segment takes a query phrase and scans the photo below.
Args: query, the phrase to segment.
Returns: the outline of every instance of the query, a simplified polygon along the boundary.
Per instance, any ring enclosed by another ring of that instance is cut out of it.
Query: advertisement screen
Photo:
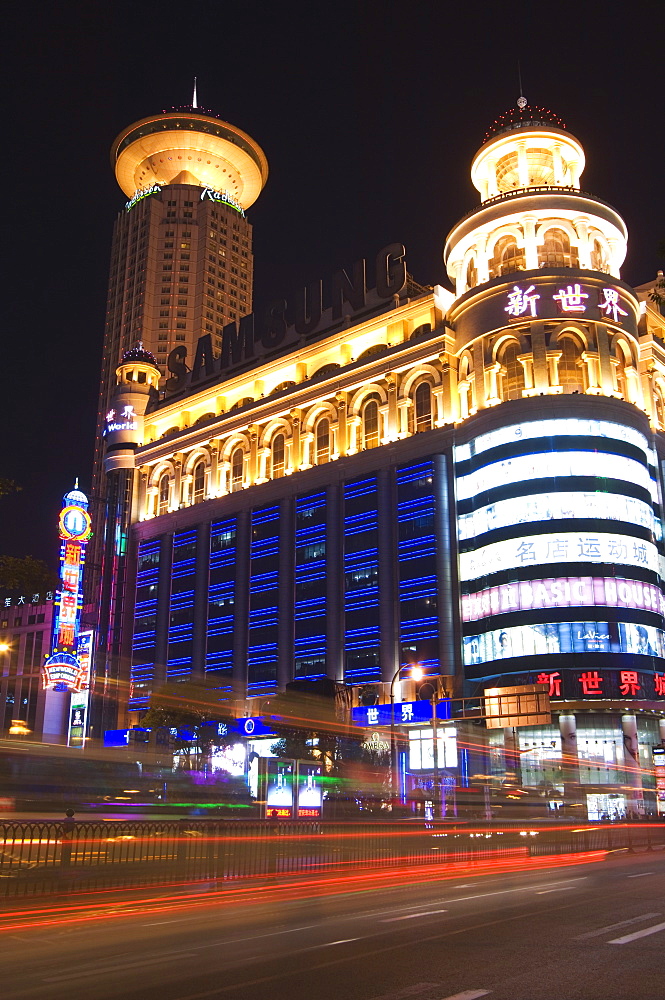
[[[483,546],[472,552],[460,552],[460,580],[465,581],[474,580],[501,571],[529,565],[542,566],[547,564],[573,562],[606,563],[642,567],[658,574],[660,564],[655,544],[623,534],[576,532],[560,532],[556,534],[542,534],[496,542]]]
[[[625,456],[594,451],[546,451],[504,459],[487,465],[457,479],[457,497],[459,501],[471,498],[485,491],[515,483],[527,482],[536,479],[556,477],[581,477],[588,476],[621,480],[638,485],[650,492],[653,500],[658,501],[656,484],[645,465],[634,459]]]
[[[575,622],[515,626],[464,637],[464,664],[470,665],[513,657],[565,653],[605,652],[638,654],[662,657],[665,649],[663,632],[655,627],[629,623]]]
[[[496,447],[528,439],[538,439],[562,436],[581,435],[587,437],[602,437],[631,444],[639,448],[650,458],[650,453],[647,440],[643,434],[631,427],[612,422],[585,418],[556,418],[527,422],[496,429],[478,437],[468,444],[455,447],[455,462],[461,462]]]
[[[588,518],[623,521],[641,526],[654,533],[658,540],[661,534],[660,522],[655,517],[652,507],[644,501],[621,495],[596,492],[549,492],[500,501],[482,507],[475,511],[460,515],[458,519],[458,534],[460,541],[473,538],[488,531],[513,525],[553,519]]]
[[[267,759],[265,764],[266,768],[266,788],[265,809],[267,818],[276,819],[292,818],[294,813],[294,795],[295,761],[289,760]]]
[[[432,770],[436,768],[457,768],[457,753],[456,730],[453,726],[437,730],[437,759],[434,758],[434,737],[432,728],[412,731],[409,734],[409,767],[410,771],[419,770]]]
[[[321,765],[304,761],[298,761],[297,788],[297,818],[319,818],[321,813],[323,799],[322,780],[322,770]]]
[[[503,613],[566,607],[614,607],[639,608],[657,612],[665,616],[665,598],[660,588],[652,584],[615,577],[569,577],[565,578],[551,578],[502,584],[461,596],[462,621],[473,621]]]

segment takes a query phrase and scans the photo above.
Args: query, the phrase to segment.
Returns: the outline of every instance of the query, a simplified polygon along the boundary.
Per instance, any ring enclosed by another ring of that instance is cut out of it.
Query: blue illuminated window
[[[345,677],[348,684],[380,679],[379,650],[379,609],[377,481],[375,477],[347,483],[344,488],[344,567],[345,589],[344,601],[345,623]]]
[[[230,692],[233,662],[233,641],[235,606],[236,526],[235,518],[211,523],[209,569],[208,612],[206,662],[206,674],[214,676],[221,690]]]
[[[139,544],[137,567],[136,596],[135,602],[129,707],[135,709],[147,706],[153,685],[156,649],[156,623],[160,553],[160,539]]]
[[[295,676],[299,678],[317,678],[325,675],[326,639],[326,579],[327,573],[326,550],[326,495],[322,492],[299,498],[296,503],[295,558],[295,596],[294,619],[295,654]]]
[[[173,555],[170,611],[168,635],[167,680],[174,680],[191,675],[192,665],[195,567],[196,561],[196,530],[176,533],[173,538]]]
[[[402,664],[417,663],[434,673],[439,673],[436,553],[434,483],[433,462],[426,462],[398,469],[397,476],[398,591],[400,622],[400,659]]]

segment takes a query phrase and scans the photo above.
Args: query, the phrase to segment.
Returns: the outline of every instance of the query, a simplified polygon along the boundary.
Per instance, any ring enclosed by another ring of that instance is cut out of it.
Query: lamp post
[[[391,786],[393,806],[399,795],[398,755],[397,752],[395,726],[395,683],[398,679],[403,669],[408,669],[404,666],[400,666],[395,672],[390,683],[391,723],[390,743],[391,747]],[[411,667],[411,678],[417,681],[423,678],[423,670],[417,666]]]

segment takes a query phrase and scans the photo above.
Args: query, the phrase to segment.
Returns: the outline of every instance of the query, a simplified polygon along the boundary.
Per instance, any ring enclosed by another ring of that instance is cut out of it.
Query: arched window
[[[477,284],[477,270],[474,258],[470,258],[467,266],[466,277],[466,284],[467,290],[476,286]]]
[[[423,381],[418,384],[415,394],[414,419],[414,432],[417,433],[431,429],[432,425],[432,410],[431,389],[428,382]]]
[[[576,248],[571,248],[570,240],[567,233],[563,229],[553,228],[545,233],[544,241],[538,252],[539,267],[578,267],[579,263],[578,252]]]
[[[364,405],[362,415],[363,446],[365,449],[376,448],[379,444],[379,400],[376,394],[372,394],[366,401]]]
[[[206,470],[205,463],[202,459],[196,465],[194,469],[193,480],[193,503],[199,503],[204,499],[205,489],[205,476]]]
[[[581,352],[576,342],[571,337],[563,336],[559,343],[562,353],[558,363],[559,383],[563,388],[564,393],[584,392],[584,383],[582,369],[579,363]]]
[[[499,239],[495,245],[494,256],[490,263],[490,269],[491,277],[497,277],[525,269],[526,265],[524,249],[517,246],[517,242],[514,236],[508,235]]]
[[[501,359],[503,369],[502,384],[502,397],[503,401],[522,398],[522,391],[525,387],[523,366],[518,359],[520,348],[517,343],[511,342],[504,348]]]
[[[316,425],[315,438],[315,460],[317,465],[326,464],[330,459],[330,421],[326,418],[321,418]]]
[[[170,478],[168,473],[164,473],[161,477],[159,481],[158,506],[158,513],[162,514],[167,512],[169,507],[170,485]]]
[[[271,447],[271,472],[272,478],[280,478],[284,476],[285,468],[285,437],[283,433],[278,433],[273,437]]]
[[[231,492],[242,490],[244,483],[244,453],[242,448],[238,447],[233,451],[231,459]]]

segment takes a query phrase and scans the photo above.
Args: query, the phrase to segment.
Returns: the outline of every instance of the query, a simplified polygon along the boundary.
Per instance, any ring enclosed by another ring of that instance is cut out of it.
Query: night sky
[[[517,62],[529,103],[554,109],[583,144],[588,159],[581,186],[616,207],[629,226],[629,253],[621,276],[634,285],[650,280],[664,263],[656,253],[665,233],[662,192],[663,132],[663,6],[657,2],[513,4],[427,2],[287,3],[197,2],[181,4],[14,3],[4,21],[8,55],[4,102],[6,180],[4,191],[5,255],[0,474],[22,483],[23,492],[0,502],[0,554],[33,555],[57,566],[56,520],[61,498],[79,475],[82,490],[89,490],[112,224],[125,201],[109,165],[109,147],[120,129],[148,115],[191,101],[193,75],[197,75],[199,103],[248,132],[264,148],[271,169],[266,188],[248,214],[254,227],[255,309],[364,256],[370,264],[379,248],[394,240],[406,244],[408,269],[421,284],[447,283],[441,256],[446,233],[478,200],[468,169],[489,125],[519,97]]]

